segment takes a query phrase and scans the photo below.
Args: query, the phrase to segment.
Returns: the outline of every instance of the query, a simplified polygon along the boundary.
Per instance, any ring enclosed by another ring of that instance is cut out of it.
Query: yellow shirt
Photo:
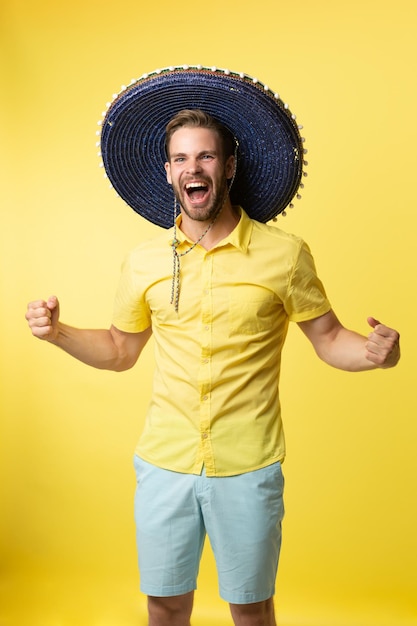
[[[151,464],[174,471],[199,474],[204,464],[207,476],[229,476],[254,470],[284,459],[285,451],[278,387],[282,349],[290,320],[300,322],[325,314],[331,308],[316,272],[310,251],[302,240],[277,228],[253,221],[242,211],[239,223],[230,235],[208,251],[198,245],[181,259],[181,281],[178,313],[170,303],[173,265],[171,245],[173,229],[164,232],[158,238],[140,245],[130,253],[124,264],[115,303],[113,324],[124,332],[141,332],[152,324],[156,361],[152,397],[136,453]],[[177,228],[180,253],[191,245]]]

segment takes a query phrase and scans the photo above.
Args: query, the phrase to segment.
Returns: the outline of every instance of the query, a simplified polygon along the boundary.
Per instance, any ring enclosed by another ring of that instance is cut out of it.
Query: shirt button
[[[202,437],[203,439],[207,439],[208,437],[208,433],[204,432],[203,434],[202,432]]]
[[[202,401],[206,401],[208,398],[207,394],[206,396],[205,394],[202,399],[204,400]]]

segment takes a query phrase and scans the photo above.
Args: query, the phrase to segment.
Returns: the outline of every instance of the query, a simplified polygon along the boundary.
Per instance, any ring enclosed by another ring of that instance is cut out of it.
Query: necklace
[[[236,166],[235,169],[232,180],[228,188],[225,189],[224,194],[223,201],[220,207],[207,227],[195,242],[187,249],[183,253],[178,253],[177,248],[181,242],[178,240],[176,235],[177,231],[176,218],[179,207],[176,195],[174,193],[174,236],[171,242],[171,247],[173,254],[173,271],[171,291],[171,298],[170,303],[174,306],[175,312],[178,312],[179,307],[180,285],[180,258],[192,251],[201,241],[213,226],[218,216],[221,212],[225,204],[228,197],[228,192],[233,182],[236,171]],[[236,158],[236,154],[237,146],[235,152],[235,160]]]
[[[180,253],[176,250],[180,243],[176,236],[176,222],[174,226],[174,237],[171,243],[171,247],[173,252],[173,271],[171,293],[171,299],[170,303],[174,305],[175,312],[178,312],[179,306],[180,284],[180,258],[184,256],[193,250],[197,246],[212,227],[215,222],[220,211],[218,211],[214,218],[196,241],[187,249],[184,252]]]

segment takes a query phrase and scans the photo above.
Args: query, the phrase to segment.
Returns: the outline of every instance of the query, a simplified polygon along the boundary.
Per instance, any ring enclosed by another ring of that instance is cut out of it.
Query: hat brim
[[[170,119],[182,109],[202,109],[226,126],[238,140],[237,170],[230,194],[232,203],[240,205],[252,218],[262,222],[267,222],[283,211],[297,193],[303,172],[303,141],[294,117],[279,97],[258,81],[247,76],[222,70],[187,68],[164,69],[142,77],[121,92],[111,104],[104,118],[101,133],[101,154],[106,172],[114,188],[127,204],[148,220],[165,228],[173,226],[173,191],[166,178],[165,129]]]

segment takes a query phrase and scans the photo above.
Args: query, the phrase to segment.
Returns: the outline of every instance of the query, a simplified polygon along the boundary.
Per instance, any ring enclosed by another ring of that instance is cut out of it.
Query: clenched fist
[[[389,368],[394,366],[398,363],[400,356],[399,333],[395,330],[388,327],[381,323],[373,317],[368,317],[368,324],[374,329],[368,336],[368,340],[366,344],[367,358],[381,368]]]
[[[58,335],[59,303],[56,296],[51,296],[47,301],[39,300],[29,303],[27,308],[26,317],[28,324],[31,329],[33,336],[43,340],[54,341]]]

